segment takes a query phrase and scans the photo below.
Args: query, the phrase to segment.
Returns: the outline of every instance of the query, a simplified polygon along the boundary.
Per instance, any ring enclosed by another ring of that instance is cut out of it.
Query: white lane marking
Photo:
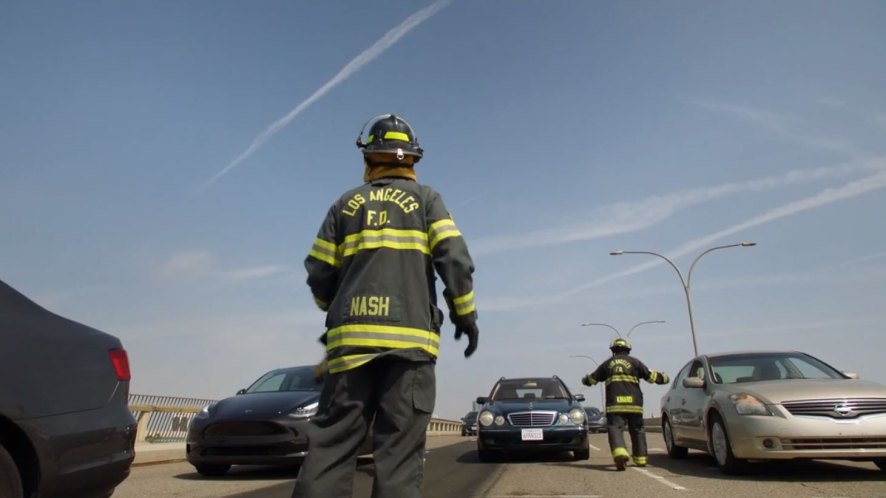
[[[650,449],[648,450],[651,454],[653,452],[656,453],[664,453],[665,451],[665,449],[656,447],[652,448],[648,448]]]
[[[602,495],[573,495],[551,494],[539,495],[520,494],[516,495],[487,495],[486,498],[517,498],[515,497],[524,498],[549,498],[553,497],[562,498],[602,498]]]
[[[589,447],[594,450],[597,451],[601,451],[601,449],[593,445],[589,444]]]
[[[635,470],[644,474],[651,478],[652,478],[676,490],[686,490],[687,488],[674,483],[645,469],[634,467],[630,467]]]

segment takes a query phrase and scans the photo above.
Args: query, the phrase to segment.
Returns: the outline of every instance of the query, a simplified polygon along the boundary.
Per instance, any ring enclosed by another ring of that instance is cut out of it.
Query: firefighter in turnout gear
[[[634,464],[640,467],[647,466],[647,447],[643,416],[643,396],[639,383],[640,379],[657,384],[667,384],[669,380],[666,374],[648,369],[640,360],[630,356],[631,346],[627,339],[619,337],[612,341],[610,348],[612,355],[610,359],[600,364],[594,372],[582,378],[582,385],[591,386],[604,381],[606,385],[606,407],[608,426],[608,439],[617,470],[624,471],[630,457],[625,444],[623,432],[627,426],[630,434]]]
[[[478,339],[472,277],[474,266],[464,240],[436,190],[416,182],[414,166],[424,155],[411,126],[401,117],[385,113],[366,122],[356,141],[364,156],[364,184],[344,193],[330,208],[305,261],[307,281],[317,305],[326,312],[326,331],[321,338],[326,350],[324,384],[317,413],[308,429],[309,451],[297,478],[293,497],[351,497],[358,449],[371,427],[375,472],[372,497],[420,498],[426,431],[435,405],[435,367],[444,315],[438,306],[434,273],[440,276],[450,319],[455,324],[455,339],[467,336],[466,358],[476,350]]]

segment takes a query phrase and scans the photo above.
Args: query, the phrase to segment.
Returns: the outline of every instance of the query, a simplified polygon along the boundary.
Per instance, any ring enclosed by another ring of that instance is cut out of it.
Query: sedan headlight
[[[569,418],[573,423],[577,425],[581,425],[585,420],[585,414],[584,410],[577,408],[573,408],[575,409],[570,410],[569,415],[568,413]]]
[[[730,394],[729,398],[733,403],[738,414],[743,415],[772,415],[772,414],[766,405],[756,397],[747,393]]]
[[[299,407],[287,414],[291,417],[296,418],[307,418],[315,415],[318,411],[319,402],[315,402],[313,403]]]
[[[480,413],[478,419],[480,424],[485,427],[491,426],[495,418],[492,412],[488,411],[484,411]]]
[[[197,414],[195,414],[194,418],[208,418],[209,416],[210,409],[214,407],[214,404],[204,406]]]

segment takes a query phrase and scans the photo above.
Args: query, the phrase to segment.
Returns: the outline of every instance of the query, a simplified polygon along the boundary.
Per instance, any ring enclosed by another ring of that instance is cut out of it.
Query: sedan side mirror
[[[574,397],[575,400],[581,402],[585,401],[585,396],[582,394],[575,394]]]
[[[688,377],[683,379],[683,386],[687,388],[703,388],[705,384],[704,378],[696,377]]]
[[[243,389],[239,389],[236,393],[236,395],[241,395],[246,393],[246,389],[244,387]]]
[[[854,372],[840,372],[844,375],[850,379],[857,380],[860,378],[859,374]]]
[[[476,403],[480,404],[484,404],[488,402],[488,397],[477,397],[476,399]]]

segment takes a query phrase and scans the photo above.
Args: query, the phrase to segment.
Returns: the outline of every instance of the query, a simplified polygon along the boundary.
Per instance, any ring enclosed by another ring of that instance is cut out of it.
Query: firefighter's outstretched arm
[[[651,383],[662,385],[667,384],[670,382],[669,378],[666,373],[653,370],[650,370],[648,377],[646,377],[646,380]]]
[[[472,274],[474,270],[474,266],[463,238],[438,195],[430,199],[428,207],[428,240],[434,267],[441,278],[445,287],[443,293],[449,309],[450,317],[456,328],[455,339],[459,339],[464,335],[468,336],[469,343],[464,353],[466,357],[471,356],[477,348],[479,333],[476,323],[477,315],[474,299]]]

